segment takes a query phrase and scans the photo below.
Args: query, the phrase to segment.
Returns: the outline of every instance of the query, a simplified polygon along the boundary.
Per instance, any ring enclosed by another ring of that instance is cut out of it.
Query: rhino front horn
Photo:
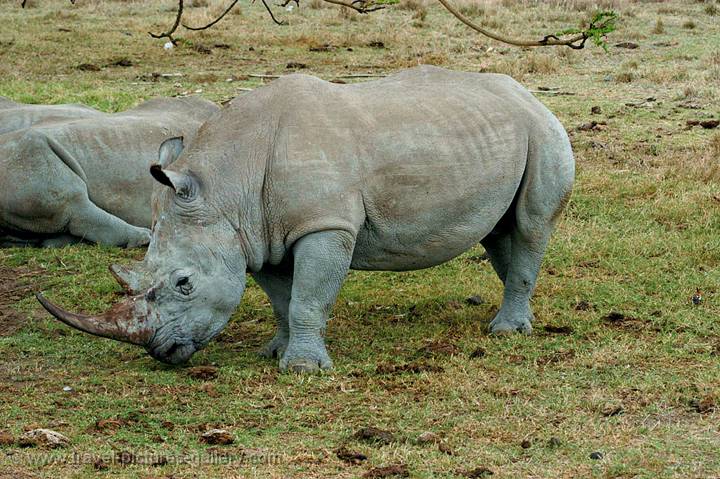
[[[143,296],[129,298],[128,300],[118,303],[105,313],[95,316],[72,313],[65,310],[49,301],[40,293],[36,293],[36,297],[43,307],[53,316],[64,323],[79,330],[98,336],[142,346],[148,345],[153,335],[153,330],[147,323],[147,313]]]

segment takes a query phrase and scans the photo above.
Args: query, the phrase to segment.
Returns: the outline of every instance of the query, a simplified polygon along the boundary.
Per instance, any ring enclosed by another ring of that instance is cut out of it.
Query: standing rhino
[[[521,85],[505,75],[464,73],[423,66],[364,84],[338,85],[305,75],[289,75],[238,99],[202,127],[192,145],[183,152],[179,138],[166,141],[160,149],[160,161],[151,167],[152,176],[166,187],[159,195],[161,210],[145,260],[136,270],[124,272],[135,294],[98,317],[66,312],[39,295],[40,302],[56,318],[83,331],[144,346],[154,358],[170,363],[182,363],[223,329],[242,297],[247,270],[270,297],[277,320],[277,332],[261,353],[280,358],[280,369],[307,372],[332,366],[323,339],[327,318],[349,269],[403,271],[439,265],[481,242],[505,288],[502,305],[490,326],[490,332],[531,331],[532,314],[529,302],[551,232],[571,192],[574,179],[574,161],[568,137],[559,121]]]
[[[72,104],[64,105],[43,105],[25,104],[17,103],[4,97],[0,97],[0,135],[11,132],[24,129],[42,121],[50,120],[54,121],[69,120],[85,118],[101,117],[107,114],[83,105]]]
[[[120,113],[69,121],[46,121],[29,128],[0,136],[0,167],[4,172],[0,181],[0,244],[54,246],[83,240],[110,245],[133,247],[147,244],[150,238],[152,178],[147,173],[149,166],[155,161],[158,149],[164,140],[175,136],[193,137],[203,122],[219,109],[215,104],[198,98],[166,98],[148,101],[133,109]]]

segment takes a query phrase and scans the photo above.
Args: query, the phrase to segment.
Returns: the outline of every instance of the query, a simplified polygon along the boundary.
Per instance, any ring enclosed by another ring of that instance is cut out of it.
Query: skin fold
[[[331,309],[349,269],[404,271],[442,264],[481,242],[505,288],[502,305],[490,326],[491,333],[530,332],[533,317],[529,302],[547,244],[574,182],[574,161],[567,134],[557,119],[521,85],[505,75],[461,73],[423,65],[373,82],[341,86],[303,75],[290,75],[236,99],[202,127],[193,143],[183,150],[181,139],[166,140],[150,173],[164,188],[156,191],[158,217],[146,257],[140,265],[115,271],[128,290],[136,317],[127,323],[150,331],[142,345],[156,358],[169,363],[182,363],[220,332],[239,303],[248,271],[270,297],[277,320],[277,333],[261,353],[279,359],[280,369],[307,372],[333,366],[323,338]],[[56,317],[91,333],[67,313],[54,311]],[[123,336],[121,321],[110,337]]]

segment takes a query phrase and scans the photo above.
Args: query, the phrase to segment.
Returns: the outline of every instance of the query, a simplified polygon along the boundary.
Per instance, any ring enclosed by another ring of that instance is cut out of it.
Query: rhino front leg
[[[149,243],[151,236],[150,229],[134,226],[96,206],[86,195],[81,195],[75,203],[68,205],[71,212],[70,220],[67,227],[68,231],[74,236],[100,244],[133,248],[143,246]]]
[[[346,231],[324,231],[310,234],[300,239],[293,248],[294,258],[294,270],[289,313],[289,340],[287,348],[280,361],[280,369],[303,373],[332,368],[332,362],[325,347],[324,336],[327,320],[350,266],[354,244],[354,237]]]
[[[260,271],[252,274],[253,278],[268,296],[271,301],[277,325],[277,330],[275,335],[259,352],[260,355],[267,358],[281,358],[287,347],[289,339],[289,333],[288,316],[292,287],[292,266],[266,266]]]

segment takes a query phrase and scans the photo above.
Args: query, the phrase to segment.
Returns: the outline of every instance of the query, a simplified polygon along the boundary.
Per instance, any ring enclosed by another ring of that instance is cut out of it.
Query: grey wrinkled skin
[[[0,97],[0,135],[14,131],[22,130],[40,122],[61,121],[89,118],[96,118],[105,116],[107,114],[83,105],[74,104],[58,105],[45,105],[25,104],[17,103],[4,97]]]
[[[144,263],[126,275],[132,293],[143,294],[148,317],[142,320],[156,332],[145,346],[155,358],[172,363],[183,362],[222,330],[242,297],[248,270],[271,299],[278,323],[278,332],[261,353],[279,358],[280,369],[305,372],[332,367],[323,337],[328,317],[349,269],[404,271],[442,264],[481,242],[505,288],[502,305],[490,326],[491,333],[530,332],[533,317],[529,302],[551,232],[570,194],[574,179],[574,160],[566,132],[556,118],[522,86],[505,75],[461,73],[423,65],[367,84],[337,85],[304,75],[289,75],[241,97],[202,126],[195,141],[172,161],[181,149],[180,140],[168,140],[161,148],[162,166],[153,167],[153,176],[168,188],[158,191],[159,216]]]
[[[149,166],[157,160],[157,150],[164,140],[180,135],[191,141],[203,122],[220,109],[215,104],[198,98],[162,98],[148,101],[133,109],[120,113],[61,120],[56,117],[49,117],[25,128],[0,135],[0,164],[3,174],[0,178],[0,245],[60,246],[80,241],[131,247],[145,245],[150,240],[152,179],[147,173]],[[0,110],[0,115],[15,111],[19,116],[28,106],[22,105],[16,109]]]

